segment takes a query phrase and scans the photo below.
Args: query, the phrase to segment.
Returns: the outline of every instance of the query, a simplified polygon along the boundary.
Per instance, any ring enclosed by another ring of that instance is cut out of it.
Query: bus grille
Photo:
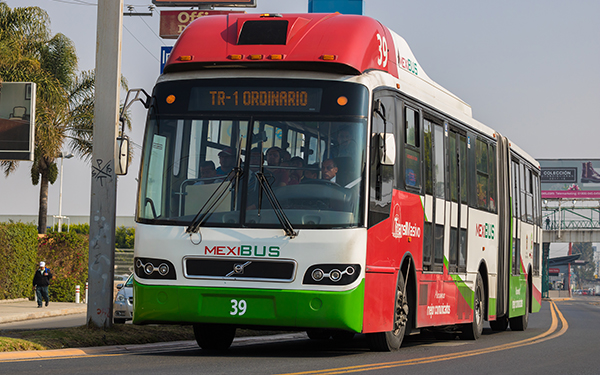
[[[185,278],[218,279],[248,281],[292,282],[294,280],[297,266],[295,261],[291,260],[272,260],[250,259],[231,259],[193,258],[185,257],[184,262]]]

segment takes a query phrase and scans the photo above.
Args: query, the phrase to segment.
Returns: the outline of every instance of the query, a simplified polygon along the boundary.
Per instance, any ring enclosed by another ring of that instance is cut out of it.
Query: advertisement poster
[[[560,198],[571,199],[600,198],[600,159],[542,159],[537,161],[541,164],[541,187],[543,199],[556,199]]]

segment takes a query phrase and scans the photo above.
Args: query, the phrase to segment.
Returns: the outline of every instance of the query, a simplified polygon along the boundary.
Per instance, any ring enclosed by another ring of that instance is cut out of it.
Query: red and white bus
[[[203,17],[190,24],[178,39],[149,100],[136,217],[134,323],[193,324],[198,343],[204,349],[227,349],[238,327],[305,330],[311,339],[348,339],[357,333],[365,333],[372,350],[397,350],[405,336],[423,329],[454,330],[466,339],[478,339],[486,319],[494,330],[525,330],[529,313],[539,311],[541,303],[540,248],[541,237],[539,164],[502,135],[472,118],[470,106],[429,78],[403,39],[370,17],[335,14],[234,14]]]

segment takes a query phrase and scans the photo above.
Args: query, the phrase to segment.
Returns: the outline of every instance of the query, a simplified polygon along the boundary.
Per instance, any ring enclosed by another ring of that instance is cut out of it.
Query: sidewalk
[[[64,302],[53,302],[51,301],[47,307],[38,308],[36,302],[25,299],[18,299],[20,300],[0,301],[0,324],[5,323],[50,317],[74,314],[83,313],[87,312],[87,304],[80,304]]]

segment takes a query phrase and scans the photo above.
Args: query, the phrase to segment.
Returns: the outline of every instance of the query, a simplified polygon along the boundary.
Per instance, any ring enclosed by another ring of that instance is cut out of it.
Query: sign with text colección
[[[569,199],[600,198],[600,159],[537,159],[541,167],[541,188],[542,198],[549,199],[559,199],[557,198]]]

